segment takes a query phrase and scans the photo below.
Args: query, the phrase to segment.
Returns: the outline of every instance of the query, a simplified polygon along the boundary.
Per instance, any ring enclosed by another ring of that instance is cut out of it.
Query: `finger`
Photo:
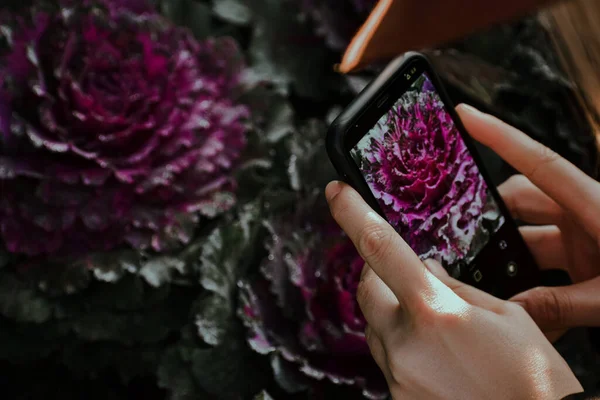
[[[561,331],[556,331],[546,332],[544,333],[549,342],[554,343],[562,337],[567,331],[568,330],[559,330]]]
[[[440,263],[432,259],[429,259],[424,262],[429,271],[461,298],[468,303],[474,306],[486,309],[486,310],[495,311],[499,309],[504,303],[503,301],[483,291],[458,280],[450,276]]]
[[[448,277],[449,275],[446,269],[437,261],[433,259],[428,259],[423,261],[427,269],[435,276],[442,281]]]
[[[563,287],[541,287],[519,294],[510,300],[522,305],[543,331],[554,331],[567,329],[575,327],[600,327],[600,295],[600,277],[581,283]]]
[[[381,339],[373,330],[368,324],[365,331],[366,340],[372,355],[376,363],[382,372],[389,386],[394,383],[392,376],[389,369],[387,353],[384,345]]]
[[[532,183],[538,187],[564,209],[576,215],[582,224],[587,227],[588,231],[596,237],[600,229],[600,220],[597,216],[600,205],[600,187],[595,181],[569,162],[545,146],[532,139],[525,134],[494,117],[483,113],[469,106],[460,105],[457,110],[464,125],[473,138],[492,149],[509,164],[529,178]]]
[[[568,258],[562,238],[562,234],[560,230],[557,226],[524,226],[519,228],[522,235],[538,266],[543,270],[561,270],[568,271]]]
[[[434,291],[444,292],[444,288],[440,287],[440,282],[428,272],[419,258],[390,225],[366,204],[357,192],[349,186],[341,182],[331,182],[326,189],[326,194],[333,217],[350,238],[365,261],[391,290],[399,301],[404,310],[424,303],[420,300],[430,299]],[[447,287],[446,292],[451,292]]]
[[[523,175],[514,175],[498,187],[498,191],[506,204],[513,218],[529,223],[545,225],[559,225],[563,217],[564,212],[558,204],[533,184],[528,178]]]
[[[391,331],[397,326],[397,322],[400,316],[400,306],[396,297],[389,288],[373,271],[368,264],[365,264],[357,290],[357,300],[367,323],[378,335],[384,335]]]

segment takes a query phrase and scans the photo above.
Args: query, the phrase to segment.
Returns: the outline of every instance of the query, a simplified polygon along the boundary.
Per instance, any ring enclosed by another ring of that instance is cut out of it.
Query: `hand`
[[[368,325],[366,335],[372,354],[386,377],[393,399],[518,399],[523,398],[556,400],[581,391],[581,386],[565,362],[520,305],[501,300],[451,278],[440,265],[429,262],[430,271],[392,227],[368,206],[356,191],[347,185],[335,181],[327,187],[326,193],[333,216],[355,245],[366,263],[358,290],[358,300]]]
[[[509,126],[495,118],[468,107],[460,105],[457,109],[464,125],[472,137],[493,150],[524,175],[516,175],[499,187],[499,191],[514,217],[527,223],[538,225],[521,227],[521,232],[541,269],[566,269],[575,285],[557,288],[538,288],[515,296],[512,300],[521,303],[549,338],[555,339],[566,329],[578,326],[600,326],[600,251],[598,246],[600,237],[600,184],[558,155],[514,128]]]

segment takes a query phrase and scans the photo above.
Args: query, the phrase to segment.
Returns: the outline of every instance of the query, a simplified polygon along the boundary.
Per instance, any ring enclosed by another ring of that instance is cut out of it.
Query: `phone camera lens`
[[[507,265],[507,274],[511,277],[513,277],[517,275],[518,268],[516,263],[511,261]]]

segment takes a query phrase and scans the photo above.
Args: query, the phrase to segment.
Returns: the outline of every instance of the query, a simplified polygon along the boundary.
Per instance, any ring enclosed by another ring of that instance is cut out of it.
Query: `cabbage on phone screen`
[[[424,73],[359,142],[350,152],[389,222],[420,257],[437,259],[455,276],[459,262],[469,264],[485,246],[493,234],[501,227],[505,220],[474,160],[429,78]]]

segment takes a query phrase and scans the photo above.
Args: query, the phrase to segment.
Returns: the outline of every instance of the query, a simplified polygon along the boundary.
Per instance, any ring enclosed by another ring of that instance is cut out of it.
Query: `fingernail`
[[[343,187],[341,182],[339,181],[331,181],[327,186],[325,190],[325,194],[328,201],[331,201],[339,194]]]
[[[520,293],[519,293],[508,299],[509,302],[515,303],[520,305],[524,307],[525,305],[523,293],[524,292]]]
[[[481,115],[482,114],[481,111],[480,111],[472,106],[465,103],[460,103],[457,108],[462,109],[462,110],[470,113],[473,114]]]
[[[444,268],[440,263],[433,259],[428,259],[424,261],[424,263],[426,267],[430,272],[436,276],[445,275],[447,275],[447,271]]]

